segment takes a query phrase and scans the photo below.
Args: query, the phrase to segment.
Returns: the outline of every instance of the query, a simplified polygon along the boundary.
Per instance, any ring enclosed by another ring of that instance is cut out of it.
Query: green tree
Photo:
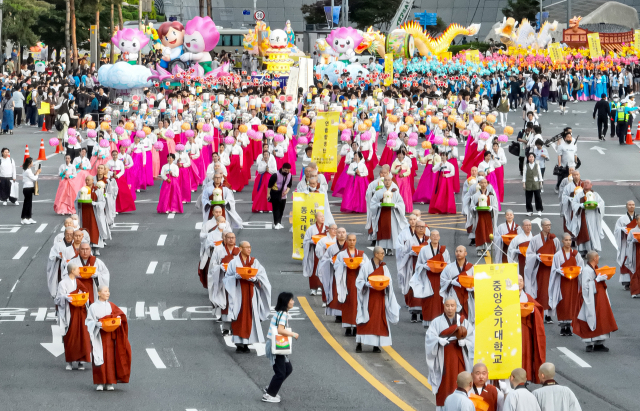
[[[2,33],[2,41],[8,40],[26,46],[32,46],[42,39],[32,28],[40,16],[44,14],[53,7],[45,1],[37,0],[5,0],[2,7],[3,12]],[[64,30],[60,29],[64,27],[65,21],[64,16],[59,24],[58,29],[61,33],[62,38],[64,41]],[[64,11],[64,1],[62,10]]]
[[[540,10],[540,4],[538,0],[508,0],[507,6],[502,9],[502,13],[507,17],[513,17],[517,23],[521,22],[523,18],[527,18],[531,22],[533,22],[532,25],[535,25],[535,16]]]
[[[327,21],[324,9],[325,6],[330,7],[331,5],[330,0],[320,0],[313,4],[305,4],[300,8],[307,24],[327,24]],[[338,6],[341,4],[337,1],[335,1],[333,6]]]
[[[364,30],[369,27],[373,26],[381,29],[381,32],[386,32],[402,1],[403,0],[349,0],[349,20],[359,29]]]
[[[434,26],[427,26],[427,32],[430,34],[434,37],[443,32],[448,26],[448,25],[442,18],[438,17],[437,18],[437,24]]]

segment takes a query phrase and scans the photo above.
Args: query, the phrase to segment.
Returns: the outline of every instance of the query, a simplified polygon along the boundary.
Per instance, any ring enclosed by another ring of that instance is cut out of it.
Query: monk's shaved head
[[[382,247],[376,246],[375,246],[373,251],[374,255],[380,253],[384,253],[384,249]]]
[[[539,369],[539,375],[545,377],[540,379],[544,381],[543,382],[547,380],[554,379],[556,371],[555,370],[555,365],[552,363],[548,362],[542,364]]]
[[[463,389],[467,391],[471,386],[472,381],[473,381],[471,373],[470,373],[466,371],[459,373],[457,379],[457,387]]]
[[[527,379],[526,371],[522,368],[517,368],[512,371],[510,379],[512,381],[512,385],[514,388],[519,385],[522,384],[526,383]]]
[[[592,250],[588,252],[586,256],[587,262],[591,263],[597,259],[598,255],[597,251],[593,250]]]
[[[357,235],[352,233],[347,235],[347,239],[354,239],[358,238],[355,236]]]
[[[487,370],[487,368],[485,364],[483,363],[478,363],[473,366],[472,372],[475,372],[482,369]]]

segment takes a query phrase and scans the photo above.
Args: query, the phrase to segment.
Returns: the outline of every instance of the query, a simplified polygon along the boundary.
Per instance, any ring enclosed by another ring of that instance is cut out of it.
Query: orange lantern
[[[476,124],[480,124],[482,122],[482,118],[481,116],[476,114],[473,119]]]
[[[310,123],[310,119],[308,117],[304,117],[301,119],[301,123],[306,126],[308,126]]]
[[[200,122],[198,122],[196,126],[197,130],[202,130],[203,126],[204,123]]]
[[[91,129],[95,129],[96,127],[96,123],[92,121],[89,121],[87,124],[87,128]]]
[[[181,129],[185,131],[190,129],[191,128],[189,123],[184,122],[181,127]]]
[[[513,127],[510,126],[506,126],[504,129],[505,134],[509,136],[513,135],[514,131]]]
[[[361,122],[358,126],[358,131],[363,132],[368,130],[369,128],[366,124],[362,123]]]
[[[486,125],[488,126],[485,126],[484,131],[490,134],[490,135],[494,135],[496,132],[494,127],[490,126]]]
[[[248,129],[247,125],[243,124],[241,124],[238,128],[238,129],[240,132],[241,133],[245,133],[249,130]],[[285,127],[285,131],[286,133],[286,129]]]
[[[414,123],[414,118],[411,116],[406,116],[405,119],[405,123],[411,125]]]
[[[352,129],[353,127],[353,122],[349,120],[345,122],[345,123],[347,127],[347,128]]]
[[[126,122],[125,125],[125,130],[131,131],[134,130],[135,127],[133,123],[131,122]]]
[[[427,131],[427,127],[424,125],[419,125],[418,127],[418,131],[423,134],[425,134]]]
[[[149,135],[151,132],[151,131],[150,127],[146,126],[144,127],[143,128],[144,133],[145,131],[145,135]]]
[[[458,120],[456,123],[456,127],[461,130],[465,129],[466,127],[466,123],[462,120]]]
[[[282,125],[277,128],[277,133],[283,135],[287,133],[287,127]]]
[[[436,125],[439,124],[440,120],[440,119],[434,116],[432,116],[430,120],[432,124]]]
[[[364,124],[368,125],[367,126],[367,128],[371,128],[372,126],[372,121],[369,119],[368,119],[364,121]]]
[[[447,125],[446,121],[442,120],[440,120],[438,124],[439,128],[443,130],[446,129]]]
[[[100,126],[101,126],[101,129],[106,131],[107,130],[111,127],[110,126],[108,122],[104,121],[103,121]]]
[[[408,126],[403,124],[403,125],[400,126],[400,130],[401,132],[405,132],[405,133],[407,132],[409,128]]]
[[[341,123],[338,125],[338,129],[341,131],[343,131],[347,128],[346,125],[347,124]]]
[[[496,119],[495,115],[491,114],[488,114],[486,118],[488,123],[491,124],[493,124],[496,120]]]
[[[450,124],[454,124],[456,121],[456,117],[455,115],[452,115],[448,116],[447,120]]]
[[[388,117],[388,121],[392,123],[393,124],[397,123],[398,119],[397,116],[393,115],[389,115]]]
[[[263,133],[267,131],[267,129],[268,129],[266,125],[261,124],[261,125],[258,126],[258,131],[263,132]]]
[[[421,145],[423,149],[431,149],[432,147],[431,143],[427,141],[422,142],[422,145]]]

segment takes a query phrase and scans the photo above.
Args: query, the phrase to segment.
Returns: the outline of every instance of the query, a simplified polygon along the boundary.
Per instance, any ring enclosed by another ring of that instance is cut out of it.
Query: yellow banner
[[[38,109],[38,114],[41,115],[45,115],[50,114],[50,104],[45,102],[41,102],[41,107],[42,108]]]
[[[522,367],[522,346],[521,321],[518,281],[518,270],[516,264],[493,264],[489,265],[474,265],[475,304],[476,310],[474,363],[481,362],[485,364],[492,379],[507,379],[513,369]]]
[[[337,149],[338,143],[338,128],[340,113],[336,111],[331,111],[327,112],[319,112],[316,120],[315,127],[312,155],[312,161],[316,163],[318,167],[318,172],[336,172],[338,161]]]
[[[592,59],[602,57],[601,43],[600,42],[599,33],[591,33],[587,35],[590,53],[590,56]]]
[[[634,30],[634,48],[638,54],[640,51],[640,30]]]
[[[301,193],[293,193],[293,247],[292,258],[296,260],[302,260],[304,256],[303,242],[306,231],[310,225],[315,224],[315,219],[316,211],[324,211],[325,198],[325,194],[319,193],[313,193],[309,194]]]
[[[390,53],[385,56],[384,72],[388,75],[388,77],[384,79],[384,86],[390,86],[393,82],[394,77],[393,76],[393,57]]]
[[[562,52],[562,48],[559,43],[551,43],[548,47],[548,53],[553,63],[564,62],[564,57]]]
[[[477,63],[476,64],[480,63],[479,50],[466,50],[465,53],[466,60],[473,63]]]

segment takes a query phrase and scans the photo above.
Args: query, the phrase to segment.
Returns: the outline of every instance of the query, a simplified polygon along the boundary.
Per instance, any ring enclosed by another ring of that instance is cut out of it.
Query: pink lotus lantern
[[[125,130],[122,126],[119,126],[115,128],[115,132],[117,135],[121,135],[124,134]]]
[[[364,131],[360,136],[361,141],[369,141],[371,138],[371,133],[368,131]]]
[[[299,137],[298,138],[298,143],[301,145],[306,145],[308,144],[308,140],[307,137],[303,136]]]
[[[97,133],[96,130],[90,129],[87,133],[87,137],[91,138],[93,139],[97,137]]]
[[[185,147],[183,144],[177,144],[175,147],[176,151],[184,151]]]
[[[204,132],[211,132],[212,128],[211,124],[207,123],[205,123],[204,125],[203,123],[202,130]]]
[[[348,129],[346,129],[342,131],[342,134],[345,134],[350,137],[352,133],[352,130]]]
[[[489,139],[490,138],[490,134],[488,132],[484,132],[484,131],[479,134],[478,138],[485,141]]]
[[[72,146],[77,144],[78,142],[76,138],[71,136],[68,139],[68,144]]]
[[[222,124],[222,128],[226,130],[231,130],[233,129],[233,125],[229,122],[223,122]]]
[[[248,129],[246,133],[249,138],[254,139],[255,137],[255,131],[252,129]]]
[[[184,133],[187,138],[195,136],[194,135],[194,131],[190,129],[188,131],[187,129]]]
[[[229,136],[228,136],[224,138],[224,143],[228,145],[230,145],[234,144],[235,141],[233,137]]]
[[[272,138],[273,138],[275,133],[274,132],[273,130],[267,130],[265,134],[267,138],[271,139]]]
[[[74,136],[76,135],[76,131],[75,128],[69,128],[67,131],[68,136]]]
[[[441,145],[443,142],[443,137],[442,135],[438,135],[434,137],[434,143],[437,145]]]
[[[49,145],[52,147],[57,146],[59,144],[59,140],[56,138],[54,137],[49,140]]]
[[[154,143],[153,147],[156,151],[160,151],[162,150],[164,146],[162,142],[158,141],[155,143]]]
[[[210,143],[214,141],[214,139],[212,135],[207,134],[207,135],[204,136],[203,139],[205,142],[209,142]]]
[[[144,139],[146,135],[144,131],[140,130],[139,129],[136,133],[136,137],[141,138],[139,139]]]
[[[388,135],[388,139],[391,140],[397,139],[398,138],[398,134],[395,132],[390,132]]]
[[[394,139],[391,139],[387,140],[386,146],[389,148],[393,148],[395,147],[395,143]]]
[[[505,135],[503,134],[498,136],[498,142],[500,143],[504,143],[508,142],[508,137]]]
[[[448,144],[450,147],[454,147],[458,145],[458,141],[454,138],[451,138],[448,140]]]
[[[255,133],[255,137],[256,141],[260,141],[262,140],[264,135],[263,133],[258,131],[258,132]]]
[[[407,143],[410,147],[414,147],[418,145],[418,139],[416,138],[409,138],[407,142]]]
[[[125,139],[125,140],[120,141],[120,146],[128,147],[132,144],[130,140],[129,139]]]
[[[164,136],[167,138],[173,139],[175,137],[175,133],[170,129],[166,130]]]
[[[343,131],[340,138],[342,142],[348,142],[350,139],[350,135],[346,133]]]
[[[284,136],[281,134],[275,134],[274,139],[275,142],[283,142],[284,140]]]
[[[101,139],[99,145],[103,148],[108,148],[110,144],[108,140],[106,139]]]
[[[299,128],[299,133],[302,134],[307,134],[309,131],[309,127],[304,125]]]

